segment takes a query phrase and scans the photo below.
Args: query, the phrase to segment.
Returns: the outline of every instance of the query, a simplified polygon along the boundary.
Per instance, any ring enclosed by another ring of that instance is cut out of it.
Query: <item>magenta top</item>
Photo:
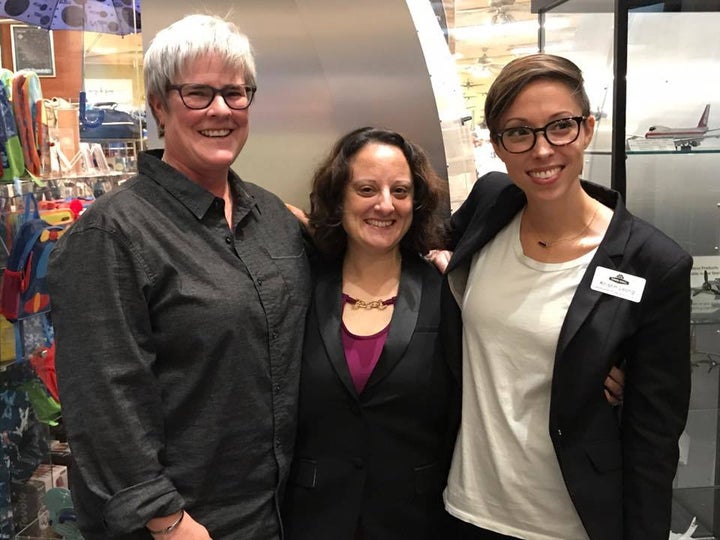
[[[358,394],[362,392],[366,385],[368,380],[378,361],[384,346],[390,326],[389,324],[380,331],[375,334],[367,336],[359,336],[351,333],[343,322],[341,330],[342,342],[350,374]],[[352,299],[343,293],[343,305]],[[392,301],[394,304],[394,297]]]

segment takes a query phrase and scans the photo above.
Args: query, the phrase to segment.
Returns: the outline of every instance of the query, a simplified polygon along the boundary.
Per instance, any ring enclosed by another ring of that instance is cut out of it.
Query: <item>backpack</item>
[[[50,308],[50,300],[47,284],[47,272],[50,252],[65,230],[63,226],[51,225],[40,218],[37,201],[31,192],[26,196],[23,220],[14,239],[3,275],[0,290],[0,313],[15,324],[16,336],[16,361],[27,360],[28,353],[40,345],[50,346],[52,342],[52,328],[49,316]],[[24,327],[28,322],[28,330]]]

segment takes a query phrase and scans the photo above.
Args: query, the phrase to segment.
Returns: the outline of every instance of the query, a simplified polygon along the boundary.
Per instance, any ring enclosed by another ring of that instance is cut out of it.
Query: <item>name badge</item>
[[[646,283],[646,279],[640,277],[599,266],[596,269],[591,285],[591,289],[607,294],[635,302],[640,302],[644,289]]]

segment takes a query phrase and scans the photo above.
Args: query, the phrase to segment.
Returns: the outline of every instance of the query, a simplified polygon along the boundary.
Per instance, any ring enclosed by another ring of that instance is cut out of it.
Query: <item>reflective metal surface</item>
[[[199,11],[196,0],[176,0],[168,2],[149,0],[143,3],[143,42],[145,50],[155,32],[187,14],[200,11],[229,16],[250,38],[255,51],[258,74],[258,91],[250,110],[251,129],[249,139],[234,166],[241,177],[270,189],[284,200],[308,209],[309,184],[313,169],[339,136],[354,128],[369,125],[388,127],[403,133],[426,150],[439,174],[447,179],[445,154],[436,104],[416,29],[404,0],[224,0],[207,0]],[[149,114],[149,148],[162,146]]]

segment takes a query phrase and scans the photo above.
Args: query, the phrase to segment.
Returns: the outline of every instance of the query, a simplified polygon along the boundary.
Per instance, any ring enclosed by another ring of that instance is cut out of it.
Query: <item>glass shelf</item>
[[[645,155],[649,154],[656,155],[683,155],[706,154],[720,154],[720,148],[714,149],[700,149],[694,148],[691,150],[683,150],[679,149],[675,150],[626,150],[626,155]]]

